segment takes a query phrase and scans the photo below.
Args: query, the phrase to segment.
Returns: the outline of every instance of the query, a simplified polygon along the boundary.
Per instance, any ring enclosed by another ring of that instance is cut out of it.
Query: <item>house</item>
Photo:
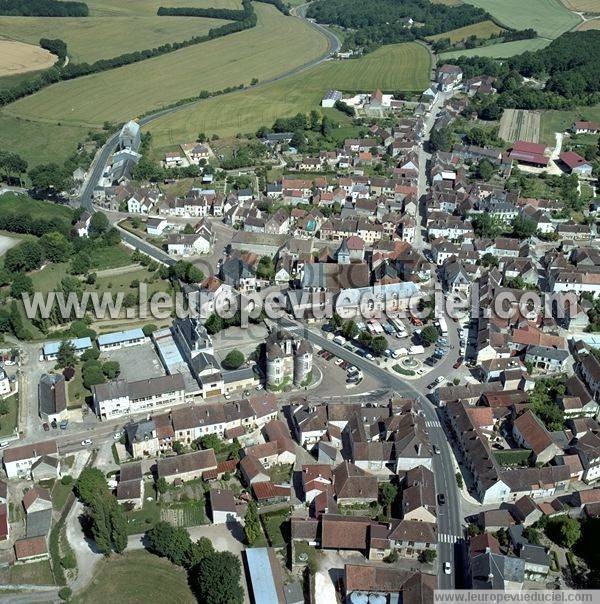
[[[98,417],[102,420],[110,419],[126,415],[149,411],[153,409],[171,407],[185,403],[185,384],[181,372],[172,375],[168,375],[130,382],[122,378],[92,386],[94,409]]]
[[[515,419],[513,423],[513,436],[518,445],[524,448],[531,449],[536,463],[548,463],[558,455],[562,454],[562,450],[554,442],[551,435],[539,419],[532,411],[528,410],[520,416]]]
[[[316,497],[322,493],[332,492],[332,486],[333,479],[331,466],[326,464],[314,464],[310,465],[302,465],[301,479],[305,502],[310,505]]]
[[[188,256],[206,254],[210,253],[214,239],[212,230],[205,221],[198,231],[192,234],[178,233],[172,233],[167,238],[167,249],[168,253],[177,256]]]
[[[425,604],[434,600],[434,591],[437,587],[436,577],[432,575],[385,566],[354,564],[346,564],[344,568],[344,588],[347,602],[365,602],[364,597],[368,597],[371,602],[401,602],[405,604]]]
[[[524,496],[517,500],[513,505],[511,511],[516,520],[525,526],[530,526],[539,520],[542,516],[542,512],[532,499],[528,496]]]
[[[203,472],[217,469],[217,461],[213,449],[206,449],[172,457],[162,458],[157,461],[157,475],[159,479],[164,478],[168,483],[172,483],[176,481],[184,481],[202,477]]]
[[[266,481],[254,482],[252,485],[252,490],[255,498],[259,504],[268,505],[279,503],[290,500],[292,493],[292,488],[290,484],[275,484],[270,481]]]
[[[513,143],[512,148],[509,154],[509,159],[516,161],[519,163],[536,167],[546,167],[549,162],[549,157],[545,155],[545,145],[541,144],[522,141],[517,141]]]
[[[155,236],[162,236],[168,224],[167,220],[163,218],[157,217],[151,217],[147,219],[146,227],[146,231],[148,235]]]
[[[599,400],[600,398],[600,361],[592,354],[588,354],[581,362],[580,367],[582,376],[594,399]],[[591,412],[594,409],[590,409]],[[597,406],[595,410],[597,411]]]
[[[571,127],[571,131],[576,134],[598,134],[600,131],[600,124],[595,122],[589,121],[575,121]]]
[[[576,174],[582,176],[591,176],[593,169],[592,163],[588,161],[575,152],[571,151],[562,152],[559,157],[561,163],[565,166],[567,171],[572,174]]]
[[[417,557],[426,550],[436,550],[438,542],[438,532],[436,524],[421,521],[401,519],[403,520],[393,520],[391,524],[391,529],[388,536],[391,545],[400,553],[402,557],[413,558]]]
[[[218,488],[209,490],[209,498],[211,514],[213,524],[225,524],[234,521],[239,521],[240,519],[237,513],[234,494],[231,490]]]
[[[61,421],[67,417],[67,395],[66,380],[62,374],[43,374],[38,385],[38,395],[39,415],[42,420],[51,423],[56,423]]]
[[[324,108],[330,108],[334,107],[337,101],[341,101],[343,96],[341,91],[336,90],[328,90],[323,97],[320,105]]]
[[[60,461],[58,458],[47,455],[43,455],[31,465],[31,476],[34,481],[42,481],[55,479],[60,476]]]
[[[37,485],[35,485],[27,491],[23,497],[22,503],[26,514],[29,514],[45,510],[52,509],[52,496],[48,490]]]
[[[58,449],[56,440],[48,440],[46,441],[9,448],[4,451],[3,458],[3,462],[6,474],[9,479],[14,478],[26,478],[30,476],[32,466],[41,458],[45,456],[58,459]],[[57,471],[55,479],[59,472]]]
[[[192,149],[187,153],[190,163],[197,165],[199,164],[201,160],[207,161],[210,157],[210,149],[204,144],[199,143],[194,145]]]
[[[437,73],[437,82],[441,91],[444,92],[449,92],[459,85],[463,77],[463,73],[461,68],[455,65],[445,64],[438,68]]]
[[[142,509],[144,498],[144,486],[142,468],[141,462],[133,462],[121,466],[120,470],[119,481],[117,485],[116,498],[119,503],[131,506],[131,509]]]
[[[26,538],[15,541],[14,546],[16,561],[24,563],[33,562],[48,559],[49,555],[45,536],[38,536],[36,537]]]
[[[532,363],[534,368],[540,368],[549,373],[564,371],[571,357],[569,351],[545,346],[530,345],[526,347],[525,363]]]
[[[378,496],[378,489],[377,478],[348,461],[345,461],[333,470],[333,486],[337,502],[346,504],[361,503],[369,503],[377,500]]]
[[[434,476],[431,470],[423,466],[418,466],[415,468],[411,469],[406,472],[402,485],[402,517],[407,520],[415,520],[425,522],[435,523],[437,519],[437,508],[434,481]]]
[[[91,219],[91,214],[88,212],[83,212],[80,217],[76,224],[74,225],[74,229],[78,237],[87,237],[89,234],[89,227]]]
[[[154,456],[160,451],[159,442],[156,429],[156,422],[152,419],[126,424],[125,429],[127,448],[132,457],[137,458],[147,456]]]
[[[247,455],[242,458],[239,465],[240,471],[245,483],[250,486],[258,482],[270,481],[270,477],[266,472],[265,468],[257,457],[253,455]]]
[[[486,551],[472,557],[470,563],[471,577],[471,581],[473,589],[482,590],[487,590],[491,589],[503,591],[512,590],[518,590],[522,589],[525,577],[525,564],[523,560],[513,557],[490,551]]]

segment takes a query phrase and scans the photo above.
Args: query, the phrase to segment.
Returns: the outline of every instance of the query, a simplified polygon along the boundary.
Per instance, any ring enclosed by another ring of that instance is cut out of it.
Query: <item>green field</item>
[[[253,78],[268,79],[315,59],[326,51],[327,43],[324,36],[297,18],[284,16],[273,6],[256,3],[255,8],[259,18],[258,24],[255,28],[117,69],[56,84],[5,108],[5,114],[43,121],[51,121],[79,125],[101,125],[106,119],[115,122],[128,119],[184,98],[195,96],[202,90],[212,91],[241,84],[249,84]]]
[[[528,28],[534,28],[540,37],[553,39],[576,26],[582,20],[576,14],[570,11],[558,0],[464,0],[468,3],[481,8],[490,13],[499,23],[518,30]]]
[[[498,34],[506,31],[490,20],[486,20],[478,23],[463,27],[439,34],[427,37],[427,39],[432,41],[449,38],[452,43],[460,42],[473,35],[477,36],[479,38],[488,38],[493,34]]]
[[[589,107],[580,107],[570,111],[544,111],[541,116],[540,133],[540,142],[548,144],[553,144],[555,140],[554,132],[564,132],[576,121],[583,120],[600,122],[600,105]]]
[[[442,53],[439,59],[444,60],[456,57],[465,56],[471,57],[474,56],[479,56],[495,58],[507,58],[528,51],[534,51],[545,47],[550,44],[550,40],[539,38],[530,39],[490,45],[471,49],[466,49]]]
[[[171,7],[226,8],[237,9],[241,8],[241,0],[129,0],[125,2],[117,0],[85,0],[90,10],[90,17],[103,16],[155,16],[160,6]]]
[[[425,46],[415,43],[387,45],[360,59],[344,61],[330,61],[283,80],[221,98],[214,98],[160,119],[150,125],[148,129],[152,133],[155,150],[164,148],[190,140],[199,132],[216,133],[226,138],[240,132],[253,132],[262,125],[270,125],[278,118],[319,108],[322,95],[331,88],[349,91],[372,91],[378,87],[385,91],[405,91],[423,90],[429,82],[430,56]]]
[[[85,141],[90,128],[79,126],[36,122],[7,115],[0,110],[0,150],[16,152],[29,162],[29,167],[42,163],[53,162],[61,163],[76,150],[78,143]]]
[[[71,18],[54,19],[31,17],[4,17],[0,18],[0,31],[7,38],[29,43],[38,44],[41,37],[59,38],[67,42],[69,58],[75,63],[88,62],[109,58],[137,50],[153,48],[169,42],[181,41],[207,33],[210,28],[217,27],[228,22],[222,20],[197,18],[145,16]]]
[[[74,597],[73,601],[79,604],[105,604],[106,602],[119,601],[130,603],[161,602],[175,602],[183,604],[194,604],[196,600],[189,587],[185,570],[145,551],[130,551],[121,556],[114,556],[99,563],[98,570],[88,588]]]

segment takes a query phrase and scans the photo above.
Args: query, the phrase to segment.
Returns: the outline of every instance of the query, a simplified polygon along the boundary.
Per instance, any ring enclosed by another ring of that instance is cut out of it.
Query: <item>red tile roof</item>
[[[515,141],[512,147],[512,150],[521,152],[535,154],[544,155],[545,151],[545,145],[541,144],[524,141]]]
[[[15,541],[14,546],[16,557],[19,560],[40,556],[48,552],[44,536],[22,539]]]
[[[269,481],[252,484],[252,488],[255,498],[259,501],[274,498],[280,498],[284,497],[289,498],[291,497],[291,489],[290,485],[276,485]]]
[[[568,151],[560,154],[560,160],[565,164],[572,170],[582,165],[590,163],[578,154],[572,151]]]

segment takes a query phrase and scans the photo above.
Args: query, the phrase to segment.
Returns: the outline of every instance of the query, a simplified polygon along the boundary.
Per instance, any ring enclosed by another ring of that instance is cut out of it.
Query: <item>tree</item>
[[[23,273],[18,273],[13,276],[13,281],[11,285],[10,293],[12,297],[16,299],[21,297],[23,293],[33,294],[33,282],[31,278]]]
[[[85,253],[79,253],[71,259],[70,268],[71,272],[76,275],[81,275],[86,273],[91,267],[91,259],[89,255]]]
[[[512,223],[512,234],[516,237],[520,239],[526,239],[533,236],[536,233],[537,229],[536,223],[530,219],[517,216]]]
[[[161,477],[157,480],[156,484],[156,488],[159,494],[165,494],[168,490],[169,486],[165,478]]]
[[[76,362],[75,347],[70,341],[66,340],[60,344],[57,355],[57,363],[59,367],[63,368],[69,366],[73,366]]]
[[[207,331],[210,335],[213,335],[220,332],[223,328],[223,323],[222,319],[218,315],[213,313],[208,318],[205,323],[205,327]]]
[[[45,258],[55,263],[64,262],[69,259],[72,252],[72,244],[62,233],[56,232],[49,232],[51,233],[46,233],[40,238],[40,242]]]
[[[85,505],[90,505],[96,493],[101,492],[108,492],[108,486],[103,473],[98,468],[84,468],[81,473],[75,484],[75,490],[78,497]]]
[[[244,529],[246,540],[249,546],[253,546],[262,535],[262,531],[258,514],[257,504],[253,501],[250,501],[248,505],[245,517],[245,524]]]
[[[434,128],[431,133],[429,143],[430,148],[432,152],[439,151],[450,151],[452,144],[452,135],[450,129],[447,127],[438,129]]]
[[[185,562],[187,553],[191,545],[191,541],[188,531],[183,527],[174,527],[170,524],[164,521],[159,521],[155,526],[146,533],[148,544],[148,549],[152,552],[162,557],[165,557],[175,564],[182,566]]]
[[[148,324],[143,326],[142,330],[144,334],[146,337],[150,337],[153,332],[157,330],[157,326],[154,324]]]
[[[421,557],[421,561],[425,563],[432,564],[436,558],[437,554],[435,550],[427,549],[422,552]]]
[[[388,510],[396,498],[397,494],[397,487],[389,482],[385,482],[380,485],[379,492],[379,498],[382,505]]]
[[[184,225],[183,233],[186,234],[194,234],[195,232],[194,226],[189,223],[186,223],[185,227]]]
[[[275,265],[272,258],[267,256],[263,256],[260,260],[257,267],[257,277],[269,281],[273,279],[275,274]]]
[[[236,349],[234,349],[228,353],[224,360],[223,359],[222,365],[227,369],[233,370],[237,369],[243,365],[245,361],[245,357],[243,353]]]
[[[174,452],[178,455],[182,455],[185,451],[185,447],[181,441],[174,441],[172,445],[172,448]]]
[[[65,170],[55,163],[49,163],[47,164],[41,164],[29,170],[28,174],[34,189],[62,191],[70,188],[72,182],[70,177]]]
[[[112,549],[111,526],[111,512],[108,500],[109,496],[108,492],[96,492],[93,496],[89,506],[89,511],[92,527],[92,533],[95,542],[98,548],[105,556],[109,555]]]
[[[480,179],[487,181],[492,177],[495,172],[495,169],[493,165],[489,160],[484,158],[479,163],[477,169],[477,174]]]
[[[484,213],[476,215],[472,222],[474,232],[480,237],[494,239],[502,233],[502,225],[498,219],[490,214]]]
[[[562,523],[560,530],[560,536],[562,544],[567,548],[572,549],[574,545],[578,542],[581,537],[581,526],[578,520],[568,517],[564,517],[561,519]]]
[[[191,569],[200,563],[209,555],[215,552],[211,541],[206,537],[202,537],[194,543],[191,543],[190,546],[186,552],[184,559],[184,566]]]
[[[110,223],[107,217],[104,213],[100,212],[96,212],[90,217],[89,232],[90,237],[97,237],[102,235],[108,231],[110,227]]]
[[[119,362],[115,361],[108,361],[102,364],[102,370],[105,376],[109,379],[115,379],[120,373],[120,366]]]
[[[192,570],[191,582],[199,600],[207,604],[242,604],[244,597],[244,593],[240,583],[241,575],[241,567],[239,558],[231,552],[213,552],[205,557],[201,563]]]
[[[439,337],[439,332],[436,326],[432,325],[428,325],[422,329],[420,336],[422,341],[424,345],[428,347],[436,343]]]
[[[380,335],[373,338],[370,345],[371,349],[376,356],[380,356],[388,347],[387,340],[385,337]]]
[[[114,548],[117,553],[123,553],[127,546],[127,522],[121,506],[119,506],[115,497],[111,495],[112,500],[111,505],[112,507],[110,516],[111,528],[111,536]]]
[[[351,340],[355,338],[360,332],[359,328],[355,321],[351,320],[347,320],[344,324],[342,328],[342,334],[346,339]]]
[[[481,259],[481,265],[485,267],[492,267],[497,268],[499,265],[499,261],[498,257],[488,252],[488,253],[484,254]]]

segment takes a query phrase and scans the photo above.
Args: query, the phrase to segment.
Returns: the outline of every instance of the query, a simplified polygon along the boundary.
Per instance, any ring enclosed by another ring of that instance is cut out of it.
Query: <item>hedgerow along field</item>
[[[492,44],[488,46],[483,46],[471,49],[465,49],[447,52],[441,54],[439,59],[445,61],[456,57],[465,56],[469,57],[478,56],[502,59],[517,55],[527,51],[533,51],[541,49],[550,44],[550,40],[543,38],[535,38],[531,39],[521,40],[497,44]]]
[[[465,40],[470,36],[474,35],[481,39],[489,38],[492,34],[499,34],[506,31],[491,20],[484,21],[436,35],[426,38],[431,41],[434,41],[447,38],[453,43],[459,42]]]
[[[147,126],[153,137],[153,148],[155,153],[193,139],[200,131],[225,137],[232,136],[239,132],[245,133],[254,132],[261,126],[270,126],[277,118],[320,109],[320,102],[325,92],[331,88],[349,92],[364,91],[373,92],[377,87],[386,92],[403,91],[423,91],[429,83],[429,74],[431,67],[431,57],[428,51],[421,43],[403,43],[383,47],[359,59],[343,61],[329,61],[283,80],[220,98],[209,99],[171,115],[159,119]]]
[[[263,80],[275,77],[323,55],[327,49],[327,40],[322,34],[298,18],[285,16],[272,6],[258,3],[253,6],[259,19],[255,28],[237,33],[151,59],[109,71],[55,84],[33,95],[20,100],[4,108],[5,115],[65,124],[100,126],[105,121],[117,122],[129,119],[189,97],[197,96],[202,90],[217,91],[227,87],[250,83],[253,78]]]
[[[492,15],[500,24],[519,30],[529,28],[535,29],[540,37],[544,38],[553,39],[576,26],[582,20],[579,16],[569,10],[558,0],[465,0],[470,4],[482,8]]]

